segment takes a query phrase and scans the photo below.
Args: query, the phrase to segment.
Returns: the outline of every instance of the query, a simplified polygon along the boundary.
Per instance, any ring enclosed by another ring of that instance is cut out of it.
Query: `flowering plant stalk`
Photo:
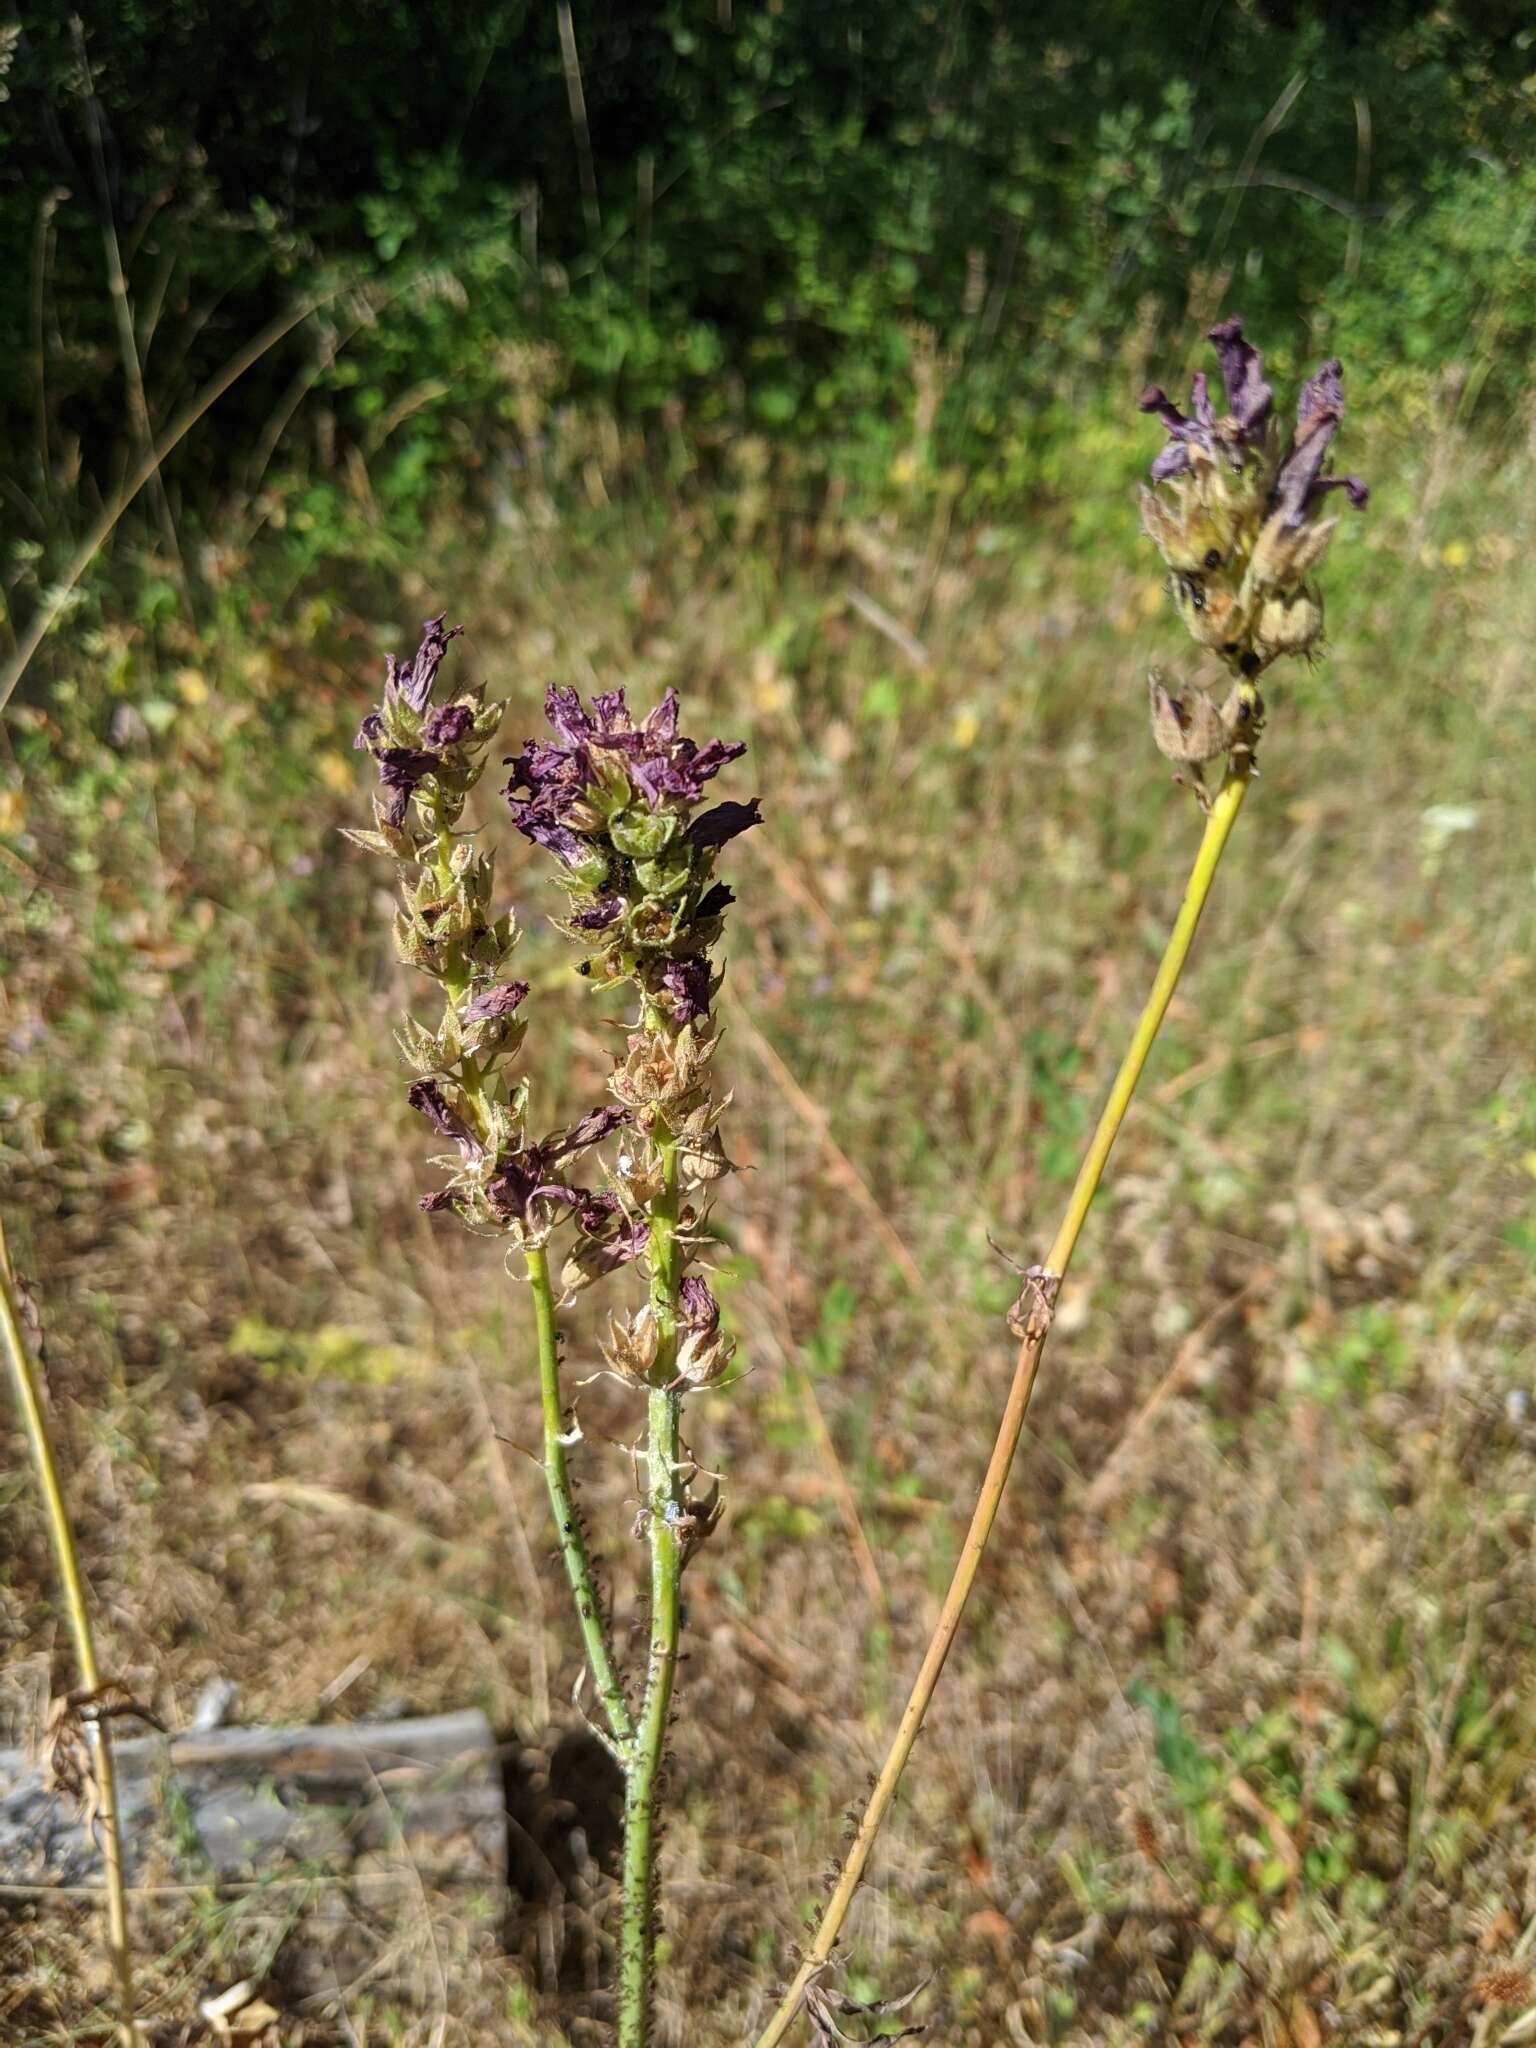
[[[1188,418],[1155,386],[1143,393],[1140,410],[1158,415],[1170,437],[1150,473],[1168,494],[1142,489],[1142,524],[1169,567],[1169,591],[1193,639],[1217,659],[1226,684],[1219,698],[1199,683],[1171,687],[1155,670],[1149,680],[1153,735],[1158,749],[1192,780],[1206,823],[1177,920],[1043,1266],[1031,1268],[1008,1320],[1020,1344],[1013,1379],[961,1554],[908,1701],[809,1948],[755,2048],[777,2048],[804,2007],[818,2043],[842,2038],[834,2014],[895,2011],[892,2001],[865,2007],[825,1986],[836,1944],[961,1623],[1017,1448],[1061,1285],[1115,1141],[1187,958],[1223,852],[1257,768],[1253,757],[1266,717],[1258,679],[1280,656],[1311,654],[1323,634],[1322,604],[1310,574],[1325,554],[1338,520],[1321,515],[1328,492],[1341,488],[1358,508],[1369,494],[1358,478],[1322,474],[1343,410],[1340,364],[1330,361],[1303,387],[1294,433],[1282,435],[1260,357],[1233,318],[1211,330],[1227,404],[1218,416],[1205,374],[1195,376]],[[1202,769],[1224,758],[1226,772],[1214,800],[1205,791]]]
[[[107,1921],[107,1941],[118,2005],[117,2037],[122,2048],[139,2048],[142,2037],[135,2018],[136,1997],[128,1921],[117,1789],[109,1720],[114,1711],[135,1710],[125,1689],[112,1680],[103,1685],[76,1544],[48,1426],[43,1384],[25,1333],[24,1297],[10,1268],[4,1232],[0,1226],[0,1336],[44,1502],[75,1653],[80,1688],[55,1701],[48,1720],[48,1776],[61,1788],[80,1795],[89,1818],[99,1825]]]
[[[621,690],[597,694],[589,710],[573,690],[551,688],[545,703],[553,740],[529,740],[512,761],[506,795],[517,830],[554,857],[569,902],[557,926],[581,951],[577,969],[595,989],[630,988],[636,1008],[608,1081],[609,1099],[560,1132],[528,1136],[529,1085],[509,1072],[524,1039],[527,983],[503,978],[518,936],[510,913],[493,914],[494,857],[457,828],[505,709],[475,686],[433,706],[438,675],[453,635],[436,619],[411,663],[388,662],[383,703],[364,720],[356,743],[374,756],[380,779],[373,827],[348,836],[398,864],[403,896],[395,932],[398,954],[440,985],[444,1010],[435,1030],[408,1019],[398,1041],[416,1073],[407,1098],[447,1143],[444,1183],[422,1199],[428,1213],[454,1212],[475,1233],[508,1239],[521,1250],[534,1310],[547,1491],[589,1668],[607,1725],[599,1732],[624,1775],[624,1834],[618,2037],[622,2048],[640,2048],[648,2036],[654,1977],[657,1843],[663,1762],[680,1646],[682,1571],[720,1516],[719,1486],[703,1487],[682,1433],[685,1395],[720,1382],[734,1353],[707,1278],[689,1269],[707,1248],[709,1192],[729,1168],[718,1127],[729,1098],[714,1094],[716,956],[732,892],[713,875],[720,848],[758,821],[758,801],[706,803],[706,787],[745,747],[681,736],[675,691],[637,724]],[[634,1531],[648,1545],[648,1663],[633,1692],[620,1668],[566,1458],[578,1436],[562,1389],[560,1309],[578,1294],[634,1265],[645,1275],[644,1299],[609,1317],[603,1370],[644,1397],[645,1493]],[[564,1234],[557,1275],[551,1249]]]

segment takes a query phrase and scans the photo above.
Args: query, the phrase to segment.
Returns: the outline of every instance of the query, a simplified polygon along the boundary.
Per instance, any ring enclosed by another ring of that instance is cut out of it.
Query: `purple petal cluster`
[[[1193,448],[1242,468],[1249,454],[1263,454],[1268,440],[1274,393],[1263,374],[1261,353],[1243,338],[1241,320],[1232,317],[1210,330],[1207,337],[1216,350],[1227,411],[1217,416],[1204,372],[1192,378],[1190,416],[1184,415],[1159,386],[1148,386],[1139,400],[1139,410],[1159,417],[1170,439],[1151,465],[1151,479],[1158,484],[1188,473],[1193,468]],[[1358,477],[1323,478],[1321,470],[1343,414],[1341,365],[1332,359],[1303,387],[1296,429],[1274,475],[1270,507],[1281,512],[1288,526],[1299,526],[1321,494],[1343,488],[1357,507],[1367,502],[1368,490]]]
[[[621,761],[632,787],[653,814],[670,805],[691,805],[701,800],[706,782],[745,752],[745,744],[711,740],[702,745],[678,733],[679,702],[672,688],[638,726],[633,722],[623,689],[595,694],[590,712],[575,689],[552,686],[546,694],[546,714],[561,746],[530,739],[509,764],[513,770],[506,792],[518,829],[574,866],[583,858],[578,837],[565,822],[601,774],[605,756]],[[757,819],[746,816],[709,843],[718,844]]]
[[[410,799],[426,779],[440,771],[446,751],[471,736],[476,714],[467,704],[451,704],[428,710],[436,679],[450,642],[462,633],[462,627],[444,631],[443,615],[424,624],[423,639],[416,655],[402,665],[393,654],[387,656],[384,708],[366,715],[354,741],[355,748],[372,753],[378,765],[385,822],[395,830],[403,825]],[[415,732],[416,744],[398,743]],[[400,706],[407,707],[411,717],[403,716]]]
[[[485,1184],[486,1202],[497,1219],[536,1223],[535,1205],[545,1204],[574,1213],[584,1228],[601,1225],[612,1212],[606,1199],[559,1177],[563,1163],[598,1145],[626,1120],[626,1112],[612,1105],[591,1110],[566,1131],[501,1155]]]
[[[631,712],[623,689],[596,693],[588,706],[574,688],[550,687],[544,706],[555,741],[530,739],[508,763],[511,773],[504,793],[519,831],[562,861],[572,902],[566,929],[595,945],[593,960],[606,981],[633,976],[662,1016],[679,1028],[709,1015],[712,974],[706,951],[720,938],[719,922],[733,895],[711,876],[715,854],[735,837],[761,822],[760,800],[727,800],[695,813],[717,773],[746,752],[743,744],[713,738],[701,744],[679,731],[679,699],[673,688],[641,719]]]
[[[718,1327],[720,1316],[719,1304],[705,1280],[699,1275],[686,1275],[680,1283],[679,1319],[688,1330],[705,1335],[710,1334]]]
[[[1321,469],[1344,412],[1341,365],[1333,358],[1304,386],[1298,406],[1297,426],[1288,450],[1281,463],[1273,493],[1273,504],[1288,527],[1301,526],[1311,505],[1330,489],[1344,489],[1356,509],[1365,506],[1369,489],[1357,476],[1321,477]]]
[[[444,632],[445,613],[424,623],[422,641],[417,653],[412,659],[401,665],[393,655],[386,656],[386,701],[398,697],[419,715],[425,711],[433,692],[436,676],[451,640],[463,633],[462,626]]]
[[[529,985],[525,982],[518,981],[492,987],[473,997],[460,1013],[462,1022],[471,1023],[502,1020],[512,1015],[529,993]]]
[[[675,1016],[680,1026],[709,1015],[712,975],[709,960],[698,956],[686,956],[680,959],[670,959],[662,970],[660,978],[663,987],[671,997]]]
[[[1159,386],[1149,385],[1140,397],[1139,410],[1159,416],[1169,436],[1169,443],[1151,465],[1153,482],[1162,482],[1187,472],[1192,467],[1191,448],[1199,448],[1214,458],[1223,453],[1239,467],[1246,451],[1263,448],[1272,411],[1273,390],[1263,377],[1261,354],[1243,339],[1241,321],[1233,317],[1209,331],[1208,338],[1216,350],[1225,399],[1225,413],[1218,417],[1210,397],[1206,373],[1196,373],[1191,386],[1191,417],[1185,417]]]
[[[440,1085],[435,1080],[423,1079],[413,1083],[406,1094],[409,1105],[426,1117],[440,1135],[455,1142],[466,1161],[479,1156],[483,1149],[479,1140],[456,1110],[451,1107]]]

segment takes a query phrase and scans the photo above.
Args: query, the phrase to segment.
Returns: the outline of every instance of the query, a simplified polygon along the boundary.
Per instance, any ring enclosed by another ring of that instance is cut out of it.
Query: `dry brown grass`
[[[158,2038],[199,2039],[198,1995],[255,1971],[294,2041],[595,2043],[604,2038],[604,1818],[568,1710],[576,1658],[545,1530],[523,1302],[482,1247],[415,1214],[423,1148],[403,1113],[388,1024],[402,998],[368,864],[340,850],[354,764],[345,750],[377,646],[441,600],[472,623],[467,658],[515,696],[519,738],[546,679],[684,687],[712,722],[749,736],[769,824],[743,847],[725,1012],[738,1178],[722,1208],[739,1275],[727,1298],[750,1372],[697,1404],[699,1457],[729,1475],[730,1518],[689,1573],[690,1644],[674,1751],[662,2042],[730,2043],[762,2017],[936,1609],[1011,1361],[1002,1314],[1017,1285],[985,1235],[1034,1256],[1149,973],[1199,820],[1166,781],[1143,730],[1141,674],[1169,637],[1118,495],[1065,531],[951,534],[922,620],[923,527],[894,519],[732,539],[727,504],[542,523],[472,554],[446,537],[389,598],[325,593],[281,629],[224,628],[177,653],[122,625],[70,650],[65,690],[22,715],[28,820],[6,867],[7,1214],[48,1311],[51,1376],[110,1668],[176,1725],[211,1675],[234,1677],[253,1720],[482,1704],[508,1736],[525,1893],[509,1912],[383,1872],[353,1886],[158,1893],[139,1902]],[[1532,1944],[1532,1338],[1536,1133],[1529,465],[1380,448],[1371,520],[1335,549],[1335,644],[1325,670],[1277,693],[1263,776],[1073,1281],[978,1602],[852,1930],[857,1983],[890,1992],[931,1970],[933,2038],[958,2044],[1501,2040]],[[7,2040],[91,2039],[104,1982],[80,1902],[8,1899],[0,1984]],[[492,816],[528,935],[535,1069],[551,1120],[600,1086],[608,1038],[540,923],[548,891]],[[29,1728],[60,1667],[43,1538],[14,1444],[5,1462],[8,1732]],[[610,1565],[622,1644],[636,1619],[627,1396],[602,1381],[582,1392],[584,1502]],[[923,640],[925,667],[847,600],[853,586]],[[147,734],[114,698],[171,707]]]

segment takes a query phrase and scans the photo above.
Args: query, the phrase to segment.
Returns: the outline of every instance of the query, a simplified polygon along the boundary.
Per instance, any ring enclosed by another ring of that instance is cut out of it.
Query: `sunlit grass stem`
[[[794,1979],[754,2048],[774,2048],[786,2037],[809,1987],[830,1959],[867,1866],[879,1829],[888,1813],[958,1631],[998,1510],[1025,1420],[1049,1326],[1049,1316],[1042,1316],[1022,1341],[1009,1394],[965,1541],[936,1625],[892,1743],[814,1937]],[[1043,1264],[1058,1283],[1067,1271],[1111,1151],[1185,965],[1223,853],[1252,777],[1247,761],[1230,769],[1212,803],[1181,907],[1150,992],[1081,1165],[1066,1210]]]
[[[23,1331],[18,1297],[2,1228],[0,1224],[0,1330],[22,1422],[37,1473],[63,1592],[81,1690],[94,1694],[102,1684],[75,1540],[49,1431],[40,1378]],[[135,2018],[135,1997],[119,1824],[119,1809],[110,1733],[104,1720],[87,1718],[85,1723],[90,1746],[106,1893],[107,1937],[119,2008],[118,2037],[124,2048],[139,2048],[141,2039]]]

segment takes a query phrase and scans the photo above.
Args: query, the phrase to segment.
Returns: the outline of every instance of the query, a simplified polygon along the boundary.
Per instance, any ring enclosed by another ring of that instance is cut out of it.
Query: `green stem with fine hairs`
[[[776,2048],[788,2032],[809,1988],[829,1962],[954,1641],[995,1520],[1022,1429],[1050,1324],[1050,1306],[1072,1257],[1114,1143],[1184,967],[1221,858],[1253,773],[1251,760],[1245,756],[1229,770],[1211,806],[1184,898],[1151,990],[1082,1163],[1066,1211],[1046,1259],[1038,1312],[1030,1317],[990,1459],[956,1569],[896,1733],[810,1947],[796,1975],[754,2048]]]
[[[680,1641],[684,1492],[681,1474],[681,1393],[673,1388],[678,1344],[678,1306],[682,1264],[678,1239],[678,1163],[675,1137],[658,1133],[663,1185],[649,1211],[650,1306],[657,1325],[658,1342],[648,1403],[646,1523],[650,1556],[650,1643],[645,1693],[635,1745],[626,1767],[622,1921],[620,1941],[619,2048],[644,2048],[648,2039],[654,1968],[655,1867],[660,1780]]]
[[[617,1667],[569,1475],[559,1374],[558,1338],[553,1290],[546,1248],[529,1246],[524,1252],[535,1313],[543,1431],[543,1465],[557,1540],[571,1588],[589,1666],[612,1732],[613,1746],[628,1772],[635,1739],[634,1719]]]
[[[541,1404],[544,1473],[558,1544],[570,1586],[588,1663],[611,1730],[611,1748],[625,1762],[635,1739],[634,1718],[618,1672],[585,1535],[573,1493],[566,1454],[566,1433],[559,1374],[559,1344],[554,1291],[545,1247],[525,1246],[527,1276],[534,1305]],[[485,1137],[490,1133],[496,1077],[467,1055],[459,1062],[461,1083]],[[446,897],[452,885],[455,836],[441,792],[432,793],[432,822],[436,838],[434,871],[439,888]],[[447,1002],[457,1007],[470,986],[471,974],[460,956],[441,976]]]
[[[97,1692],[102,1684],[78,1554],[49,1431],[41,1382],[25,1337],[3,1229],[0,1224],[0,1335],[43,1498],[73,1642],[81,1689],[88,1694]],[[121,1847],[118,1797],[110,1733],[104,1719],[87,1717],[85,1722],[91,1753],[105,1883],[108,1947],[116,1986],[119,2012],[118,2039],[123,2048],[140,2048],[141,2038],[135,2019],[135,1994]]]

